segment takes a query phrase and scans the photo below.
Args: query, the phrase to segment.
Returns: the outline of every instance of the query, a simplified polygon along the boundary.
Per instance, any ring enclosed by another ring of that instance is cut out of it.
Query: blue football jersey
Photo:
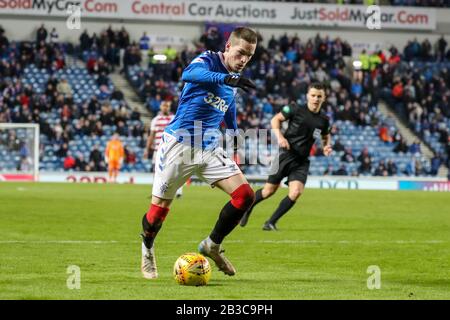
[[[223,61],[223,56],[221,52],[206,51],[194,59],[185,69],[182,75],[182,79],[185,83],[179,101],[178,109],[174,118],[164,131],[176,137],[178,142],[188,143],[187,138],[190,138],[191,144],[193,146],[205,148],[212,148],[216,146],[220,126],[224,119],[228,129],[237,130],[235,97],[237,89],[224,84],[224,80],[227,75],[236,74],[228,72]]]

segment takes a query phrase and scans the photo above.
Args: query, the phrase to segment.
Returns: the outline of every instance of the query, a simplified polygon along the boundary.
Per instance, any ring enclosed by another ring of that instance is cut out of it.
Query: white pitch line
[[[424,240],[420,241],[416,240],[394,240],[390,241],[368,240],[341,240],[337,241],[317,240],[262,240],[256,241],[234,240],[230,240],[225,243],[251,243],[274,244],[347,244],[345,245],[360,244],[370,245],[377,244],[438,244],[447,243],[447,241],[439,240]],[[123,244],[135,244],[140,242],[138,241],[127,241],[105,240],[26,240],[0,240],[0,244],[24,244],[33,245],[56,244]],[[165,243],[171,244],[194,243],[196,244],[200,242],[193,240],[187,241],[178,241],[170,240]]]
[[[390,241],[368,240],[341,240],[337,241],[311,240],[261,240],[260,243],[287,244],[437,244],[444,243],[447,241],[437,240],[426,240],[422,241],[412,240],[394,240]]]
[[[112,244],[119,243],[119,241],[112,240],[108,241],[94,240],[85,240],[87,241],[79,240],[30,240],[26,241],[20,240],[22,241],[14,240],[9,240],[1,241],[0,239],[0,244]]]

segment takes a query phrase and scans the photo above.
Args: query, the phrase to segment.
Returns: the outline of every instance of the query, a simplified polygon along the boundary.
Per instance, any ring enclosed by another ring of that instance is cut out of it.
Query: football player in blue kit
[[[151,205],[142,220],[143,232],[141,270],[145,279],[153,279],[158,277],[154,246],[154,240],[166,217],[177,189],[184,184],[191,175],[195,174],[213,187],[217,187],[230,195],[231,200],[225,204],[210,235],[199,244],[199,252],[213,260],[219,269],[226,274],[232,276],[237,272],[230,261],[224,256],[221,244],[225,237],[235,228],[246,211],[254,202],[254,193],[243,174],[235,162],[227,156],[223,149],[217,145],[217,139],[212,139],[210,133],[218,130],[224,120],[228,129],[237,130],[235,97],[238,88],[248,91],[255,88],[253,82],[240,74],[255,52],[257,41],[257,34],[252,29],[245,27],[237,27],[231,34],[225,46],[224,52],[215,52],[207,51],[198,56],[187,66],[182,75],[185,84],[179,100],[179,104],[175,117],[166,128],[156,157],[155,172]],[[180,161],[186,154],[201,161]]]

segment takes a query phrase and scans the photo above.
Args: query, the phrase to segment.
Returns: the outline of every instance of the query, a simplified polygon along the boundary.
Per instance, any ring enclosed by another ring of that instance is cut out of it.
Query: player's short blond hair
[[[229,38],[229,40],[232,44],[236,44],[236,40],[242,39],[252,44],[256,44],[258,39],[258,35],[257,34],[253,29],[246,27],[238,27],[234,29]]]

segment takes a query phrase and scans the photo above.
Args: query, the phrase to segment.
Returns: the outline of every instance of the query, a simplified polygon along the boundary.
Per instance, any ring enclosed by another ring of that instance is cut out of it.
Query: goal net
[[[39,169],[39,125],[35,124],[4,123],[0,123],[0,181],[38,181]]]

